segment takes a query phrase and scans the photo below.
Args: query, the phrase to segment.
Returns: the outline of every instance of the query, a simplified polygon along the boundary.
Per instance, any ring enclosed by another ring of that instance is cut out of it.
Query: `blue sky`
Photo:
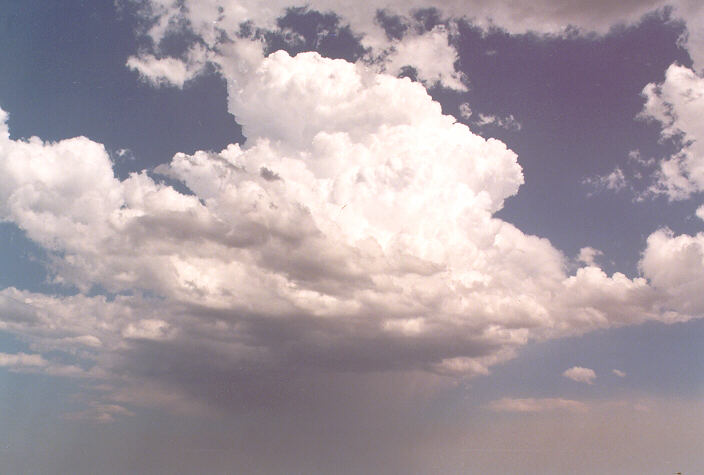
[[[255,1],[122,2],[4,2],[0,19],[0,108],[8,114],[9,137],[0,137],[0,464],[7,473],[325,473],[482,473],[695,473],[701,469],[704,311],[704,206],[704,126],[697,111],[704,106],[702,8],[694,3],[575,4],[561,9],[549,0],[521,11],[499,1],[489,7],[455,2],[365,3],[355,9],[342,2],[274,2],[268,10]]]

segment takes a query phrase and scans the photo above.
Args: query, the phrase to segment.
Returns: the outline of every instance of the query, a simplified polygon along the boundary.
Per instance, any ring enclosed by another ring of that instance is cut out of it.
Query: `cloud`
[[[515,117],[511,114],[507,116],[503,117],[499,117],[492,115],[480,113],[478,120],[475,121],[475,124],[480,127],[491,125],[509,130],[520,131],[522,127],[521,123],[515,119]]]
[[[181,193],[141,172],[118,181],[105,148],[83,137],[55,142],[10,140],[6,127],[0,157],[2,214],[50,252],[53,281],[76,286],[83,293],[68,297],[50,296],[11,289],[2,290],[3,328],[47,348],[64,349],[73,342],[75,352],[107,380],[118,374],[136,388],[151,380],[166,393],[182,393],[182,399],[206,397],[215,381],[238,381],[259,396],[271,392],[289,393],[278,382],[280,371],[413,371],[461,377],[483,374],[530,340],[549,338],[648,320],[677,321],[691,317],[676,310],[701,298],[693,293],[663,314],[659,306],[662,290],[618,273],[610,277],[594,266],[566,275],[566,258],[546,240],[527,234],[492,216],[524,181],[514,153],[497,140],[481,138],[441,112],[422,86],[408,80],[378,74],[351,63],[307,53],[292,57],[282,51],[263,57],[256,44],[233,45],[232,61],[221,64],[230,91],[229,106],[248,138],[245,146],[231,145],[219,153],[179,154],[156,171],[185,184],[192,194]],[[117,295],[113,300],[83,295],[97,285]],[[201,381],[195,386],[190,374],[200,374]]]
[[[519,399],[504,398],[491,402],[488,406],[489,410],[499,412],[536,413],[550,411],[577,411],[582,412],[587,410],[587,405],[580,401],[558,398],[543,398],[539,399],[529,398]]]
[[[455,70],[454,63],[459,59],[456,51],[450,43],[447,29],[443,26],[437,26],[431,31],[417,35],[409,35],[404,37],[390,46],[390,52],[385,60],[385,67],[388,72],[395,74],[399,74],[405,66],[413,67],[417,72],[419,79],[431,86],[439,83],[445,87],[465,92],[467,88],[463,81],[462,74]]]
[[[296,12],[321,12],[320,18],[337,17],[336,25],[349,31],[358,39],[366,61],[374,62],[392,72],[400,72],[404,66],[411,66],[423,81],[431,84],[438,81],[445,87],[466,90],[466,82],[454,67],[457,54],[448,42],[448,31],[460,21],[467,21],[485,30],[500,28],[511,34],[536,33],[542,35],[607,34],[614,26],[636,24],[646,13],[663,12],[666,7],[675,7],[670,11],[674,17],[690,26],[682,41],[697,65],[704,56],[704,43],[698,29],[704,10],[695,1],[633,0],[620,3],[576,1],[567,6],[554,0],[543,0],[526,5],[517,5],[513,2],[415,0],[401,3],[378,1],[352,4],[338,0],[279,0],[268,3],[265,9],[255,0],[230,0],[222,2],[152,0],[140,6],[150,25],[147,36],[152,40],[153,52],[145,51],[128,59],[128,65],[139,72],[144,78],[157,84],[171,83],[179,87],[199,73],[205,61],[219,63],[222,47],[245,36],[266,37],[268,33],[284,38],[293,35],[293,40],[300,39],[281,19]],[[163,39],[186,32],[195,37],[196,53],[173,57],[163,55],[159,49]],[[330,29],[322,28],[317,35],[333,33]]]
[[[169,324],[163,320],[151,319],[145,319],[135,323],[129,323],[122,332],[123,337],[134,339],[147,339],[156,340],[167,337],[166,336]]]
[[[122,148],[117,150],[113,154],[113,161],[118,162],[124,162],[128,161],[132,162],[136,161],[136,157],[130,149],[126,148]]]
[[[627,187],[628,185],[626,178],[621,168],[617,166],[614,170],[607,175],[585,178],[582,183],[587,185],[594,189],[594,192],[599,192],[604,190],[615,191],[620,191]]]
[[[596,376],[595,372],[591,369],[577,366],[575,366],[567,370],[562,373],[563,376],[574,381],[589,384],[593,384],[594,380]]]
[[[11,371],[21,373],[41,373],[49,375],[67,377],[80,377],[89,375],[85,371],[76,366],[59,364],[48,361],[40,354],[30,354],[22,353],[12,354],[0,353],[0,367],[8,368]]]
[[[470,106],[470,104],[465,102],[465,103],[460,104],[459,109],[460,116],[465,119],[467,119],[471,118],[473,112]]]
[[[140,77],[155,86],[171,85],[181,88],[189,81],[193,79],[203,72],[206,66],[208,59],[208,53],[206,49],[199,45],[194,45],[187,53],[183,59],[166,56],[166,57],[157,58],[152,54],[144,53],[137,56],[130,56],[126,63],[127,67],[139,73]]]
[[[653,192],[666,194],[671,200],[688,199],[692,194],[704,191],[704,120],[700,112],[704,106],[704,79],[689,68],[674,63],[666,71],[664,80],[661,84],[650,83],[642,90],[646,101],[640,117],[658,122],[662,127],[661,133],[663,140],[673,140],[680,150],[668,158],[660,162],[657,183],[653,188]]]
[[[117,404],[104,404],[95,402],[91,402],[86,409],[79,411],[66,413],[63,417],[64,419],[77,421],[82,420],[87,420],[102,423],[114,422],[116,416],[134,416],[133,412]]]
[[[378,12],[383,12],[385,17],[395,21],[397,37],[404,32],[403,25],[412,21],[414,14],[436,10],[439,16],[470,19],[483,27],[501,27],[514,34],[533,32],[552,34],[564,33],[568,27],[605,33],[616,24],[637,22],[643,15],[673,2],[633,0],[616,4],[606,1],[596,3],[583,1],[570,3],[567,7],[553,0],[543,0],[527,5],[517,5],[513,2],[499,1],[488,4],[482,2],[457,0],[447,1],[414,0],[402,3],[377,1],[354,5],[338,0],[319,0],[304,2],[300,0],[274,1],[265,10],[254,0],[246,0],[205,3],[188,0],[176,6],[169,0],[152,0],[150,12],[157,20],[151,30],[152,36],[159,40],[174,26],[181,27],[185,19],[196,31],[202,32],[206,41],[216,38],[219,30],[237,31],[242,23],[248,21],[259,27],[273,29],[277,19],[283,15],[287,8],[300,8],[306,6],[322,12],[335,12],[351,25],[354,30],[365,35],[365,41],[371,44],[380,42],[387,37],[384,22],[380,22]],[[695,12],[695,2],[675,2],[688,12]]]
[[[679,312],[695,315],[701,315],[704,310],[704,303],[698,296],[704,283],[704,233],[699,233],[693,236],[685,235],[675,236],[671,230],[664,229],[649,235],[640,265],[641,270],[648,275],[653,285],[660,286],[667,288],[667,299],[672,307],[677,306]]]
[[[643,276],[631,279],[618,272],[610,276],[594,265],[567,274],[569,260],[546,239],[525,233],[494,215],[524,182],[517,156],[498,140],[481,138],[443,112],[421,84],[340,59],[323,58],[315,52],[291,56],[282,51],[265,56],[258,40],[223,44],[213,58],[228,88],[228,106],[248,140],[216,152],[180,153],[154,171],[134,173],[123,180],[116,178],[105,147],[82,136],[55,142],[10,139],[5,112],[0,130],[0,219],[14,223],[48,252],[52,282],[79,289],[75,295],[48,295],[9,288],[0,291],[0,327],[43,349],[75,353],[92,376],[131,391],[113,390],[104,398],[122,404],[170,400],[178,408],[207,406],[206,401],[233,408],[301,399],[300,389],[332,379],[344,387],[346,374],[420,374],[427,380],[480,376],[530,342],[651,320],[673,322],[701,316],[702,296],[685,286],[688,276],[704,273],[704,262],[685,270],[680,243],[693,238],[660,231],[649,238],[643,261]],[[158,174],[179,182],[189,190],[183,193],[159,180]],[[669,276],[663,276],[657,260],[674,257]]]
[[[682,44],[687,50],[693,62],[693,68],[696,72],[701,73],[704,66],[704,36],[701,27],[704,21],[704,8],[701,3],[695,0],[682,0],[671,3],[675,6],[675,16],[679,18],[686,23],[687,29],[682,38]]]
[[[596,260],[595,262],[596,257],[603,255],[603,252],[597,249],[590,247],[585,247],[580,249],[577,259],[578,261],[590,266],[596,266]]]
[[[612,372],[614,374],[617,376],[622,378],[626,376],[626,374],[625,372],[618,369],[613,369]]]
[[[39,354],[27,354],[23,353],[13,354],[0,353],[0,366],[13,368],[32,367],[40,367],[47,366],[48,362]]]

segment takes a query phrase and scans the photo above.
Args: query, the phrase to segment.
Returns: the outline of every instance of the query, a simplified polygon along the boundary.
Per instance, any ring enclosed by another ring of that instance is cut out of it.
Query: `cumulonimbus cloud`
[[[193,194],[183,194],[141,172],[118,181],[103,146],[81,137],[54,143],[10,140],[5,127],[0,150],[2,216],[24,229],[29,237],[52,252],[54,278],[87,291],[97,285],[120,295],[111,301],[101,297],[51,297],[9,289],[3,290],[3,329],[31,336],[52,349],[73,341],[96,366],[95,375],[107,375],[118,365],[139,366],[132,358],[156,345],[176,353],[187,347],[201,348],[203,356],[217,354],[223,365],[280,367],[319,366],[326,370],[418,369],[443,374],[472,375],[486,373],[490,365],[507,358],[528,341],[653,319],[672,322],[691,318],[678,310],[698,309],[697,295],[685,294],[686,300],[668,301],[668,280],[653,288],[644,278],[609,277],[593,265],[567,276],[565,257],[546,240],[527,234],[492,216],[523,182],[516,155],[495,139],[485,140],[440,111],[421,85],[308,53],[292,57],[281,51],[266,57],[246,52],[233,52],[229,82],[230,106],[249,139],[244,147],[233,145],[219,153],[180,154],[156,171],[184,183]],[[672,237],[654,235],[650,247],[665,248]],[[652,275],[650,264],[660,258],[647,252],[643,270]],[[48,321],[63,322],[55,331],[46,330]]]
[[[658,265],[665,260],[676,263],[704,249],[703,240],[660,231],[650,237],[642,264],[643,277],[609,276],[592,263],[569,275],[567,258],[546,239],[529,235],[494,216],[507,198],[516,194],[524,179],[516,155],[497,139],[484,139],[443,113],[422,85],[339,59],[306,52],[293,57],[282,51],[264,56],[260,42],[244,40],[222,45],[212,59],[227,82],[229,109],[242,126],[248,142],[219,151],[177,155],[154,171],[182,183],[190,191],[180,192],[146,171],[118,180],[103,146],[81,136],[50,144],[38,138],[11,140],[5,113],[0,131],[0,217],[17,225],[49,252],[54,282],[78,287],[77,296],[52,296],[9,288],[0,291],[0,329],[25,337],[44,350],[75,351],[88,377],[141,388],[144,400],[167,399],[180,389],[196,398],[225,377],[242,383],[227,391],[268,390],[267,382],[296,371],[329,372],[417,371],[432,375],[470,376],[488,373],[490,366],[513,356],[517,348],[531,341],[652,320],[673,322],[701,316],[702,296],[688,286],[689,275],[704,275],[704,261],[689,270]],[[111,296],[87,296],[92,289],[105,289]],[[174,78],[185,81],[193,71],[181,70]],[[209,19],[207,3],[197,14]],[[174,398],[182,408],[187,396]],[[111,396],[129,402],[122,392]],[[665,278],[666,268],[678,279]]]

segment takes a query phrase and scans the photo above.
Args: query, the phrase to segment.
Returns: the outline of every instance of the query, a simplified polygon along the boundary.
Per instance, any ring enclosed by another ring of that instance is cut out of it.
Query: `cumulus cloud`
[[[574,381],[589,384],[593,384],[594,380],[596,377],[594,370],[587,368],[576,366],[564,371],[562,374],[565,377]]]
[[[398,74],[407,66],[414,68],[417,72],[418,77],[424,82],[430,85],[440,84],[448,88],[463,91],[467,89],[462,80],[462,74],[456,71],[454,65],[458,58],[457,52],[450,43],[447,29],[441,25],[430,31],[419,35],[406,36],[392,44],[389,48],[390,52],[385,60],[385,66],[388,72]]]
[[[701,292],[704,285],[704,233],[699,233],[695,235],[675,235],[672,231],[664,229],[649,235],[640,265],[642,271],[648,275],[653,285],[667,287],[667,298],[671,303],[680,302],[679,311],[692,315],[701,315],[704,310],[704,302],[694,296]]]
[[[426,378],[469,377],[488,373],[491,366],[514,356],[517,349],[528,342],[651,320],[675,322],[701,315],[692,311],[704,305],[701,295],[687,287],[687,276],[704,274],[704,262],[686,271],[672,264],[666,276],[658,260],[683,257],[686,238],[662,231],[650,237],[643,261],[643,277],[631,279],[620,273],[609,276],[593,264],[568,275],[568,259],[546,239],[526,234],[494,215],[524,182],[517,156],[498,140],[481,138],[440,110],[421,84],[346,61],[304,52],[293,57],[282,51],[265,55],[260,41],[222,42],[209,56],[228,85],[228,108],[242,126],[247,143],[230,145],[220,152],[180,153],[153,171],[183,184],[189,192],[180,192],[145,171],[118,180],[105,147],[84,137],[52,142],[10,139],[5,112],[0,119],[0,219],[14,223],[49,253],[52,282],[78,288],[76,296],[53,296],[10,288],[0,291],[0,328],[25,338],[39,349],[74,352],[93,376],[113,388],[106,396],[118,405],[169,400],[177,408],[201,407],[197,401],[210,397],[232,406],[295,396],[304,385],[297,378],[320,382],[331,374],[420,373]],[[155,3],[156,28],[169,29],[169,15],[185,15],[210,46],[221,37],[211,30],[214,11],[230,22],[232,13],[205,2],[197,9],[172,10]],[[190,75],[166,70],[152,74],[135,65],[142,73],[182,85]],[[105,289],[112,298],[95,293]]]
[[[618,369],[613,369],[612,371],[614,375],[615,375],[622,378],[626,376],[626,374],[625,372]]]
[[[672,200],[689,198],[693,193],[704,191],[704,122],[701,111],[704,107],[704,79],[688,68],[674,63],[667,69],[664,80],[661,84],[650,83],[642,90],[646,101],[641,117],[658,122],[663,127],[661,132],[663,139],[672,140],[678,145],[679,151],[660,163],[657,183],[653,191],[666,194]]]
[[[580,249],[577,259],[578,261],[590,266],[596,266],[596,258],[603,255],[603,251],[590,247],[585,247]]]
[[[179,154],[156,171],[184,183],[193,194],[183,194],[141,172],[118,181],[105,148],[82,137],[49,144],[37,138],[11,141],[5,125],[0,151],[2,214],[51,252],[53,281],[74,285],[85,292],[97,285],[119,295],[111,300],[98,296],[53,297],[11,289],[2,290],[3,329],[28,337],[45,348],[64,348],[70,341],[103,375],[126,374],[133,378],[166,378],[161,387],[188,384],[161,370],[160,365],[251,382],[250,367],[275,375],[285,368],[422,371],[455,376],[486,374],[491,365],[511,357],[525,342],[651,319],[674,321],[690,318],[673,308],[663,314],[657,297],[663,291],[617,273],[611,278],[596,267],[581,268],[574,276],[565,275],[566,258],[546,240],[527,234],[492,216],[524,181],[515,154],[495,139],[485,140],[444,114],[419,84],[366,70],[358,65],[309,53],[291,57],[282,51],[263,58],[260,48],[236,46],[236,61],[221,65],[230,91],[229,105],[248,138],[246,146],[232,145],[219,153]],[[690,307],[699,296],[692,293],[676,305]],[[667,280],[656,280],[665,289],[672,284]]]
[[[187,384],[178,374],[220,375],[225,380],[252,382],[251,367],[275,376],[286,368],[316,368],[323,370],[416,370],[454,376],[486,374],[491,365],[513,356],[516,348],[532,339],[546,338],[650,319],[675,320],[684,318],[675,311],[664,317],[656,306],[657,291],[643,279],[631,280],[620,274],[609,277],[596,267],[581,268],[574,276],[565,275],[565,258],[545,240],[527,234],[491,216],[524,180],[514,154],[495,139],[484,140],[441,112],[419,83],[366,71],[354,64],[309,53],[293,57],[281,52],[265,57],[253,53],[245,76],[236,65],[229,74],[230,106],[249,138],[244,147],[232,145],[219,153],[178,154],[158,171],[184,183],[193,194],[183,194],[138,172],[121,181],[114,176],[108,154],[102,146],[82,137],[49,144],[38,139],[10,140],[5,127],[0,153],[2,216],[23,228],[29,237],[51,251],[54,281],[72,284],[86,292],[96,284],[119,295],[112,300],[99,296],[54,297],[11,289],[2,290],[3,328],[50,348],[63,348],[71,341],[108,381],[112,374],[129,375],[133,382],[148,378],[165,388]]]
[[[585,403],[579,401],[559,398],[542,398],[538,399],[532,398],[515,399],[509,398],[503,398],[492,402],[487,406],[491,411],[502,412],[533,413],[552,411],[576,411],[581,412],[586,411],[588,407]]]

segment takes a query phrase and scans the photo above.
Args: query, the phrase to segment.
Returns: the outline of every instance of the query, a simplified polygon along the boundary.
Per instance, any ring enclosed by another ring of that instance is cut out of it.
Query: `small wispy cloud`
[[[131,149],[127,148],[121,148],[114,151],[112,155],[113,161],[135,161],[136,157]]]
[[[464,103],[460,104],[459,108],[459,112],[462,118],[467,119],[471,118],[473,112],[469,104],[470,103]]]
[[[596,378],[595,372],[591,369],[578,366],[575,366],[567,370],[562,373],[563,376],[574,381],[588,384],[592,384]]]
[[[509,130],[518,131],[522,130],[522,125],[511,113],[507,116],[501,117],[495,115],[479,113],[479,119],[474,123],[480,127],[491,125]]]
[[[92,421],[102,423],[107,423],[115,421],[115,416],[134,416],[134,413],[122,406],[115,404],[93,402],[85,409],[77,412],[73,412],[64,414],[63,418],[67,420],[84,421]]]
[[[622,378],[626,376],[626,374],[625,372],[618,369],[613,369],[612,372],[617,376]]]
[[[42,355],[22,353],[12,354],[0,353],[0,366],[8,369],[9,371],[17,373],[40,373],[53,376],[76,377],[82,377],[89,376],[92,374],[76,366],[55,363],[45,359]]]
[[[616,193],[625,191],[633,194],[633,201],[638,202],[661,193],[656,183],[658,173],[656,168],[657,162],[654,158],[645,158],[639,150],[629,150],[626,161],[616,166],[610,172],[582,178],[581,184],[591,189],[586,194],[590,197],[607,191]]]
[[[589,196],[605,190],[617,192],[627,188],[628,184],[625,176],[621,168],[617,166],[615,169],[608,174],[584,178],[582,181],[583,184],[589,186],[594,190],[589,193]]]
[[[579,401],[560,398],[503,398],[490,402],[487,407],[491,410],[497,412],[506,412],[533,413],[559,410],[566,411],[583,411],[587,410],[587,405]]]

